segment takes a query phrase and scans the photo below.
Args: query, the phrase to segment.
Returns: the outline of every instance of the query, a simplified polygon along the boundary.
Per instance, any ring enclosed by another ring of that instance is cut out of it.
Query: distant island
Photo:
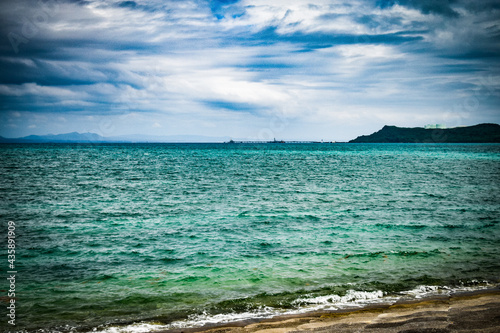
[[[66,143],[75,142],[84,143],[97,142],[101,142],[105,141],[105,138],[97,134],[93,133],[81,133],[74,132],[70,133],[61,134],[53,135],[55,134],[41,135],[33,135],[17,138],[10,138],[0,137],[0,143]]]
[[[70,132],[72,133],[59,134],[37,135],[33,135],[17,138],[7,138],[0,136],[0,143],[179,143],[202,142],[220,142],[227,141],[230,137],[214,137],[195,135],[174,135],[166,136],[144,135],[137,134],[131,135],[125,135],[108,137],[104,137],[95,133],[86,133]]]
[[[377,132],[370,135],[366,135],[360,136],[348,142],[353,143],[500,143],[500,125],[496,124],[480,124],[474,126],[450,128],[446,129],[438,128],[405,128],[387,125]]]

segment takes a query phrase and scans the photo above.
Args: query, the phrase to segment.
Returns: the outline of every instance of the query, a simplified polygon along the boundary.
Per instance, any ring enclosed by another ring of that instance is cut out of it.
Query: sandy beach
[[[333,332],[346,333],[350,332],[425,333],[472,332],[500,332],[500,289],[494,289],[485,291],[455,294],[448,296],[437,296],[419,300],[369,306],[361,309],[309,313],[301,315],[282,316],[255,322],[239,322],[216,326],[191,329],[183,329],[168,331],[170,333],[189,333],[198,332],[221,333],[277,333],[300,332]]]

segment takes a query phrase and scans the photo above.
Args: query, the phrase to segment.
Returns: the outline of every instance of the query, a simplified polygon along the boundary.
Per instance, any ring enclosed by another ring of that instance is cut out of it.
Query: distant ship
[[[286,141],[282,140],[279,141],[274,138],[274,140],[273,141],[269,141],[266,143],[286,143],[284,142]]]

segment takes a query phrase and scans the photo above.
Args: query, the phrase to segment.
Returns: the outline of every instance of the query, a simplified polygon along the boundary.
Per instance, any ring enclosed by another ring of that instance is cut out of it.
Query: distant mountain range
[[[71,133],[54,135],[52,134],[39,136],[37,135],[32,135],[24,137],[18,138],[8,138],[0,137],[0,142],[28,143],[41,142],[98,142],[105,141],[105,138],[97,134],[93,133],[81,133],[73,132]]]
[[[126,135],[110,137],[104,137],[94,133],[83,133],[74,132],[64,134],[34,135],[18,138],[5,138],[0,136],[0,143],[143,143],[152,142],[156,143],[169,142],[225,142],[230,140],[230,137],[215,137],[191,135],[158,136],[144,135]]]
[[[393,126],[385,126],[379,131],[367,136],[360,136],[348,142],[353,143],[500,143],[500,125],[496,124],[480,124],[474,126],[464,127],[460,127],[445,129],[427,128],[404,128]]]

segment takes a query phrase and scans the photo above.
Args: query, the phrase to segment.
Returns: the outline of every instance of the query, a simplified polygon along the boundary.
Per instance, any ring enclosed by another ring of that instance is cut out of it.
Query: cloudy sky
[[[17,137],[33,134],[92,132],[105,136],[132,134],[173,135],[185,134],[255,139],[349,140],[359,135],[372,133],[386,124],[413,127],[439,123],[450,127],[500,121],[500,1],[430,0],[369,1],[365,0],[182,0],[124,1],[102,0],[3,0],[0,5],[0,136]]]

